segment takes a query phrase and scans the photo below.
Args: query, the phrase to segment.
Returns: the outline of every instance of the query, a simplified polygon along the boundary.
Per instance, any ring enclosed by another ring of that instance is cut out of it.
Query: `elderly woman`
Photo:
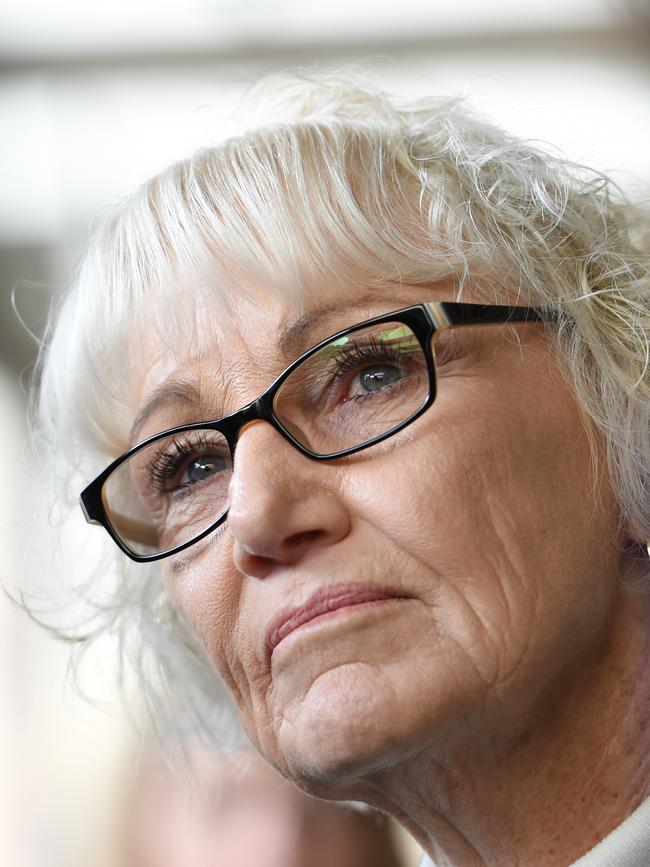
[[[88,521],[104,526],[121,572],[114,604],[103,606],[108,628],[130,630],[131,653],[151,649],[141,667],[157,665],[172,722],[220,737],[223,683],[251,742],[288,779],[319,798],[360,800],[396,816],[438,865],[647,865],[650,861],[650,583],[650,290],[643,221],[613,195],[607,180],[552,158],[474,118],[453,102],[432,100],[405,106],[344,81],[295,82],[263,97],[277,119],[170,168],[128,199],[100,228],[55,327],[43,371],[40,414],[56,449],[85,480],[81,503]],[[147,685],[158,718],[165,708]]]

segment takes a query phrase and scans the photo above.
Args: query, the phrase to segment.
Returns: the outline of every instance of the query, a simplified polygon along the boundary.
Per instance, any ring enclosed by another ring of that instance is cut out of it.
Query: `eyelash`
[[[331,373],[331,384],[337,385],[342,382],[344,378],[354,367],[367,361],[374,362],[379,361],[398,364],[404,360],[404,354],[397,351],[376,340],[370,339],[367,343],[355,346],[338,352],[331,361],[331,365],[334,369]],[[357,401],[375,398],[373,394],[357,395],[348,399]]]
[[[158,453],[149,465],[149,476],[153,490],[157,493],[171,493],[175,490],[182,490],[182,484],[175,489],[170,489],[167,485],[178,471],[183,461],[195,454],[202,448],[209,448],[211,444],[205,434],[201,432],[193,442],[189,438],[179,439],[174,439],[171,445],[164,451]]]
[[[365,361],[371,361],[375,362],[379,359],[389,362],[399,362],[404,356],[400,353],[377,341],[373,340],[366,344],[355,346],[346,350],[339,350],[336,356],[332,359],[331,364],[337,368],[332,372],[333,381],[338,381],[355,366]]]

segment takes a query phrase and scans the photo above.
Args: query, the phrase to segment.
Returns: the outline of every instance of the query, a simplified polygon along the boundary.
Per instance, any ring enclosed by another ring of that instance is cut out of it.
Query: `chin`
[[[417,745],[418,720],[416,714],[410,712],[402,694],[389,686],[373,666],[361,663],[351,663],[323,673],[314,683],[290,719],[282,722],[277,737],[283,771],[302,788],[321,797],[349,798],[354,785],[369,775],[400,763]]]

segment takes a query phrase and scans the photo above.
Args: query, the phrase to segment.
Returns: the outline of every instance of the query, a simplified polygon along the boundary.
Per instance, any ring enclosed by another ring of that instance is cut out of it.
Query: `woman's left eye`
[[[379,392],[407,376],[407,372],[395,364],[385,363],[378,363],[366,367],[353,377],[351,384],[349,397],[363,396]]]

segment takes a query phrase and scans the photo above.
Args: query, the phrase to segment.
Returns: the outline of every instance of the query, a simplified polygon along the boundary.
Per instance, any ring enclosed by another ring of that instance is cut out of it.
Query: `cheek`
[[[225,533],[189,562],[185,568],[167,577],[168,592],[175,607],[181,611],[206,651],[211,663],[228,690],[237,708],[240,721],[251,742],[263,753],[270,757],[278,754],[274,733],[280,724],[282,709],[274,705],[272,694],[272,680],[265,660],[261,658],[259,644],[260,622],[265,616],[259,596],[251,592],[251,586],[233,565],[231,536]]]
[[[459,389],[444,391],[431,411],[402,435],[391,451],[357,467],[348,487],[352,508],[381,535],[428,570],[431,586],[422,590],[423,598],[434,606],[437,625],[465,654],[484,680],[491,683],[507,679],[531,653],[543,665],[552,663],[554,641],[564,642],[565,650],[574,645],[573,633],[591,635],[607,604],[610,583],[603,563],[613,567],[612,542],[616,532],[616,514],[610,497],[601,510],[594,501],[588,440],[571,394],[559,379],[544,378],[547,387],[542,391],[517,372],[504,380],[509,390],[491,387],[485,382],[459,381]]]
[[[574,401],[558,374],[540,373],[539,366],[529,362],[530,374],[524,364],[490,377],[452,377],[442,383],[436,403],[419,421],[393,439],[384,453],[377,451],[357,463],[346,482],[346,493],[355,512],[404,548],[423,559],[465,559],[480,547],[488,555],[495,545],[506,544],[514,551],[530,549],[532,540],[549,542],[549,535],[561,528],[561,536],[572,535],[593,512],[589,443]],[[543,389],[534,383],[536,375],[545,384]]]
[[[243,582],[238,572],[230,566],[232,559],[227,534],[222,534],[189,557],[186,562],[176,560],[176,568],[168,570],[166,576],[166,587],[173,605],[185,618],[207,652],[212,663],[239,705],[245,704],[250,690],[248,685],[250,678],[245,675],[242,666],[248,655],[252,657],[252,648],[247,648],[246,635],[252,633],[244,621],[242,604]]]

